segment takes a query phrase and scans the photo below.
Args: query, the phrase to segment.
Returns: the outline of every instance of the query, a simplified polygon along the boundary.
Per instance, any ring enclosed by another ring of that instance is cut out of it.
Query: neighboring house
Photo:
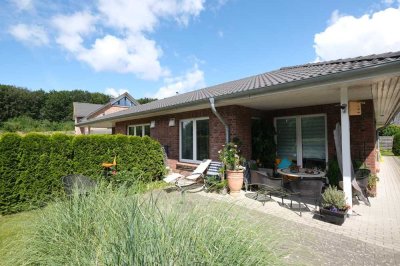
[[[308,158],[319,159],[327,162],[335,157],[335,146],[333,133],[336,123],[341,123],[343,159],[344,190],[351,205],[351,186],[350,182],[351,168],[351,159],[363,161],[375,174],[378,169],[376,146],[376,129],[385,125],[392,121],[400,106],[400,52],[390,53],[286,67],[273,71],[170,97],[111,114],[82,121],[78,126],[100,126],[115,127],[115,132],[120,134],[149,135],[167,147],[169,160],[172,165],[183,163],[197,163],[206,157],[218,161],[218,151],[227,140],[237,137],[243,142],[241,150],[244,157],[250,159],[252,154],[251,123],[254,118],[263,119],[275,124],[278,157],[289,157],[302,166]],[[349,112],[354,106],[362,109],[359,115],[349,116]]]
[[[139,104],[129,93],[125,93],[105,104],[95,104],[75,102],[73,104],[73,117],[76,125],[80,123],[94,118],[98,118],[109,114],[125,110],[131,107],[139,105]],[[95,127],[88,126],[86,127],[79,126],[75,126],[75,135],[86,134],[111,134],[113,131],[113,127],[99,125]]]

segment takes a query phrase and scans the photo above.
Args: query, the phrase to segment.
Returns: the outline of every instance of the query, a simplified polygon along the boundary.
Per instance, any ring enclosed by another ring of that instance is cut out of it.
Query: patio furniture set
[[[266,172],[252,170],[250,180],[245,178],[246,190],[254,191],[255,196],[254,199],[262,201],[264,206],[266,197],[272,198],[272,196],[281,198],[282,204],[284,206],[284,199],[289,199],[291,209],[294,201],[298,203],[300,216],[302,215],[302,204],[307,208],[307,204],[312,203],[317,207],[321,202],[321,196],[322,190],[325,184],[325,172],[303,169],[296,173],[288,169],[278,169],[277,171],[280,176],[276,177]],[[204,160],[190,175],[186,176],[177,173],[173,173],[164,178],[165,182],[175,185],[182,195],[186,192],[197,192],[203,190],[207,190],[209,185],[207,181],[210,177],[220,177],[220,170],[224,165],[220,162],[208,160]],[[290,179],[283,178],[290,175]]]

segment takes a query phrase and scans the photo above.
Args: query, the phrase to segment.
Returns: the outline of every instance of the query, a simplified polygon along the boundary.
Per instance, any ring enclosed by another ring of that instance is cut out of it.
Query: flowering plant
[[[238,147],[235,143],[230,142],[223,146],[222,150],[218,151],[220,160],[225,166],[227,170],[243,170],[243,166],[241,164],[242,159],[241,158],[239,154]]]
[[[343,211],[347,210],[350,206],[346,205],[346,200],[345,195],[343,191],[339,190],[334,186],[330,186],[326,189],[325,190],[323,194],[322,193],[323,202],[322,204],[324,208],[334,212]]]

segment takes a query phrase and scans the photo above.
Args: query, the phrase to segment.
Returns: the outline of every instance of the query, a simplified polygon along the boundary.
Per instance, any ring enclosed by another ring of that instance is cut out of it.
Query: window
[[[209,122],[208,118],[199,118],[195,119],[181,120],[180,123],[180,160],[190,162],[197,162],[209,158]]]
[[[127,130],[128,135],[138,136],[142,137],[143,136],[150,136],[150,124],[143,124],[141,125],[132,125],[128,126],[128,132]]]
[[[275,125],[277,132],[276,140],[277,146],[277,153],[278,157],[282,158],[286,157],[296,162],[298,166],[307,167],[312,167],[316,166],[322,168],[326,168],[327,156],[326,120],[326,115],[309,115],[305,116],[300,116],[277,118],[275,120]]]

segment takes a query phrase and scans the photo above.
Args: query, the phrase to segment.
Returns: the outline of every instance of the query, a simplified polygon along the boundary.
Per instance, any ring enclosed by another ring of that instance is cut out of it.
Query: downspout
[[[229,126],[222,117],[217,111],[215,107],[215,101],[213,97],[212,96],[209,100],[211,105],[211,109],[214,114],[221,122],[224,126],[225,128],[226,142],[227,144],[230,140]]]

